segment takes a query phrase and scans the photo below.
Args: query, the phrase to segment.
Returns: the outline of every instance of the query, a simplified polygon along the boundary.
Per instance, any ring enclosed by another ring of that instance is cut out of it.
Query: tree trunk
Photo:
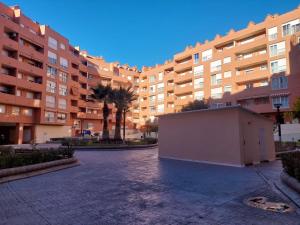
[[[125,133],[126,129],[125,131],[126,127],[126,111],[124,108],[123,113],[123,143],[125,143]]]
[[[116,112],[116,117],[115,132],[114,139],[117,140],[121,141],[122,140],[121,137],[121,129],[122,113],[122,109],[120,109],[118,108]]]
[[[108,123],[109,109],[107,104],[105,100],[103,107],[103,128],[102,139],[105,140],[109,140],[109,134]]]

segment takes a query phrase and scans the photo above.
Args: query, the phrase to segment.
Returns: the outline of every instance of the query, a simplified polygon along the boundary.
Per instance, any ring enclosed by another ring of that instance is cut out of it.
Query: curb
[[[0,184],[3,183],[20,179],[22,179],[47,173],[48,173],[64,169],[80,165],[79,161],[75,158],[73,156],[73,158],[57,160],[49,162],[41,163],[25,166],[13,168],[4,169],[0,170]]]
[[[71,146],[77,151],[93,150],[106,151],[115,151],[132,150],[145,149],[149,149],[158,147],[158,144],[154,144],[150,145],[141,145],[123,146],[107,146],[103,147],[97,146]]]
[[[300,182],[294,178],[288,175],[287,173],[283,172],[282,172],[280,176],[281,179],[283,183],[284,183],[291,188],[299,193],[300,193]]]

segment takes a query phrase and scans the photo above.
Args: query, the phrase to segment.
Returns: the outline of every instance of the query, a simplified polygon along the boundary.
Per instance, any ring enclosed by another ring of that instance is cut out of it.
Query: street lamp
[[[273,105],[277,108],[277,113],[276,120],[278,128],[278,132],[280,147],[281,145],[281,140],[282,142],[281,135],[281,119],[280,108],[282,105],[281,103],[277,103]]]

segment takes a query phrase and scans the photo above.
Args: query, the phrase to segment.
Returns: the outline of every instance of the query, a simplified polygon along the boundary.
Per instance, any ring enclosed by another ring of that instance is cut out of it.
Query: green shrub
[[[299,181],[300,181],[300,153],[298,150],[297,152],[293,152],[282,154],[282,156],[281,156],[283,168],[286,173],[295,178]]]
[[[22,166],[35,164],[39,163],[48,162],[61,159],[74,157],[73,156],[74,152],[73,148],[69,146],[70,147],[63,147],[56,149],[46,149],[40,150],[24,149],[20,152],[19,153],[17,149],[14,153],[6,154],[1,154],[0,157],[0,169],[10,168]]]

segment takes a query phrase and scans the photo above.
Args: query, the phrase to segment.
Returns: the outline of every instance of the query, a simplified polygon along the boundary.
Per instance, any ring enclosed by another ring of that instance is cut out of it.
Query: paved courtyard
[[[237,168],[168,160],[157,160],[157,150],[153,150],[117,151],[110,152],[82,151],[75,153],[82,164],[79,166],[59,171],[12,182],[0,185],[0,225],[21,225],[25,224],[32,225],[67,225],[124,224],[134,225],[155,224],[172,225],[176,224],[231,225],[283,225],[300,225],[300,215],[295,212],[289,213],[277,213],[249,207],[243,203],[244,199],[254,196],[266,196],[272,201],[283,201],[288,203],[275,189],[270,186],[259,176],[254,168]]]

